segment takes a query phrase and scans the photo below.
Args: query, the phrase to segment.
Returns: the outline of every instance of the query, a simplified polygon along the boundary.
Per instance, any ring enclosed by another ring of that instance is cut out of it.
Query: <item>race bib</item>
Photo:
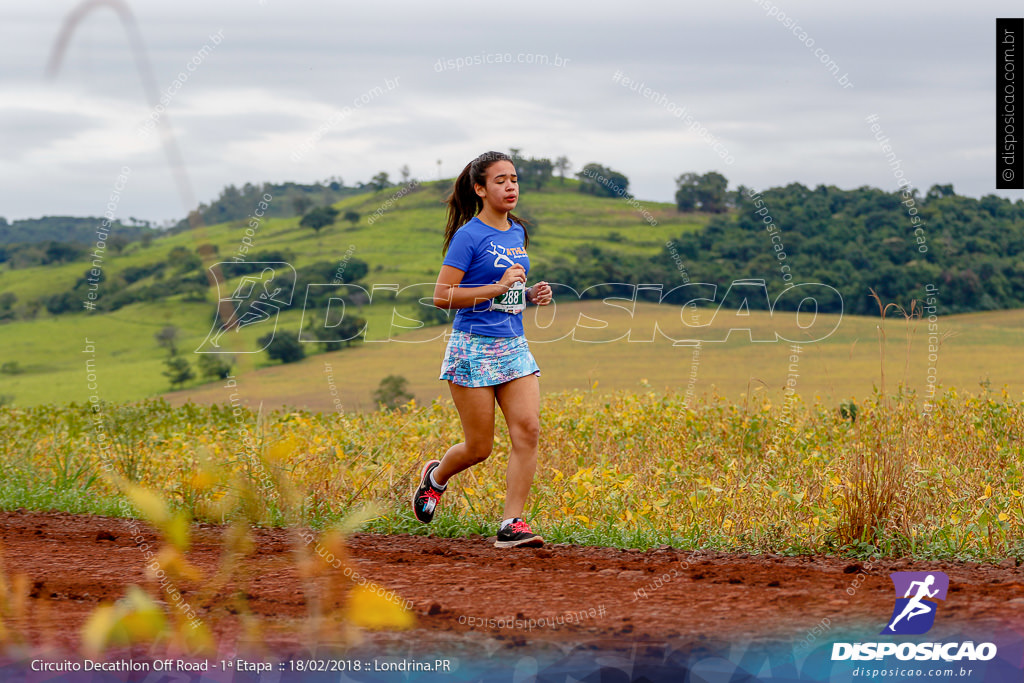
[[[517,282],[502,295],[492,300],[489,310],[501,311],[510,314],[517,314],[522,312],[526,306],[526,288],[524,283]]]

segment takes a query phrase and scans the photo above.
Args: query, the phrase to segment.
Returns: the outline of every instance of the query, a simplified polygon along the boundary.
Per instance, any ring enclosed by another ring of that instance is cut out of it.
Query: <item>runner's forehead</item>
[[[488,175],[490,179],[495,181],[507,176],[518,177],[515,168],[511,162],[501,161],[493,164],[488,169]]]

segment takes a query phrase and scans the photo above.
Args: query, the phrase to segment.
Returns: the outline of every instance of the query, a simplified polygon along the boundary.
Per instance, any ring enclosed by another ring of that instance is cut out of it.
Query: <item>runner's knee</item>
[[[511,425],[510,432],[510,437],[513,442],[513,445],[522,448],[535,448],[539,440],[540,430],[539,419],[535,418],[518,420]]]
[[[492,452],[493,444],[493,436],[491,441],[466,441],[466,452],[468,457],[478,463],[487,459]]]

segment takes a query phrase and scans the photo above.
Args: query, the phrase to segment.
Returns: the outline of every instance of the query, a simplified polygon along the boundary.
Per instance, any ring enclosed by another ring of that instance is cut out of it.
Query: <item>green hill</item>
[[[0,291],[14,296],[13,308],[26,317],[0,325],[0,365],[0,394],[22,405],[65,400],[83,384],[86,339],[94,345],[103,380],[103,397],[110,400],[133,400],[168,390],[168,381],[162,375],[165,352],[154,340],[154,334],[169,324],[180,329],[179,348],[187,352],[199,346],[212,324],[217,295],[199,284],[187,292],[127,305],[114,311],[50,314],[43,303],[32,304],[70,291],[92,265],[85,261],[16,269],[0,269]],[[252,253],[291,252],[291,264],[300,269],[318,262],[341,263],[347,256],[367,262],[370,270],[360,284],[370,289],[375,285],[433,283],[439,270],[445,213],[443,201],[451,185],[451,180],[423,183],[396,201],[371,224],[369,218],[400,190],[395,187],[350,197],[334,204],[340,213],[357,212],[361,217],[355,224],[341,220],[317,234],[299,225],[299,218],[266,218],[251,232]],[[577,192],[577,180],[554,181],[542,191],[524,191],[517,213],[536,221],[530,229],[532,272],[541,277],[554,262],[572,260],[579,247],[596,248],[647,259],[663,255],[665,241],[682,232],[696,230],[708,221],[704,214],[679,214],[670,203],[642,203],[659,224],[653,228],[636,209],[617,199],[602,199]],[[231,261],[238,253],[250,221],[233,221],[131,243],[119,253],[107,252],[101,264],[105,281],[98,285],[99,300],[143,289],[171,289],[180,279],[206,277],[201,266],[179,275],[169,255],[213,251],[218,255],[206,261]],[[304,282],[295,291],[298,308],[282,312],[278,329],[299,330]],[[390,320],[391,306],[362,306],[357,313],[375,326]],[[272,364],[262,353],[237,355],[242,371]],[[261,332],[242,330],[240,351],[257,348],[256,338]],[[166,264],[161,271],[124,283],[125,276],[145,272],[155,264]],[[416,317],[417,306],[406,301],[404,310]],[[78,309],[82,300],[81,291],[71,302]],[[309,344],[306,352],[318,352],[321,346]]]
[[[351,210],[362,216],[354,225],[340,219],[318,235],[308,228],[300,227],[298,218],[267,218],[253,232],[251,253],[288,250],[294,254],[293,266],[300,267],[320,261],[340,260],[352,245],[352,255],[372,265],[367,283],[434,281],[438,272],[445,215],[443,201],[452,181],[425,182],[393,204],[392,208],[370,224],[368,218],[398,191],[396,187],[351,197],[334,204],[342,215]],[[663,253],[666,240],[705,225],[708,217],[702,214],[679,214],[670,203],[642,203],[659,223],[650,227],[640,214],[623,201],[597,198],[576,191],[576,181],[566,180],[563,188],[556,180],[542,191],[524,191],[517,214],[537,222],[531,229],[531,262],[539,268],[560,258],[572,258],[579,247],[597,247],[628,256],[650,257]],[[214,245],[218,256],[214,260],[230,261],[237,253],[251,221],[238,220],[204,227],[154,239],[148,246],[135,242],[118,254],[107,253],[103,265],[106,278],[114,277],[128,269],[166,261],[171,248],[180,247],[193,251],[206,244]],[[89,267],[88,260],[15,270],[0,270],[0,291],[15,293],[20,301],[66,291]],[[137,288],[158,281],[152,277],[131,284]]]
[[[693,280],[697,291],[720,304],[733,281],[764,279],[768,296],[730,296],[728,316],[771,307],[784,285],[782,265],[792,266],[793,282],[821,282],[841,290],[845,315],[838,333],[813,348],[829,350],[828,385],[804,381],[803,387],[840,396],[870,392],[876,347],[877,305],[868,299],[868,288],[907,308],[937,287],[936,308],[941,334],[963,328],[949,344],[939,383],[952,386],[1012,382],[1018,368],[987,366],[989,359],[1012,359],[1020,343],[1019,320],[1024,291],[1024,204],[990,196],[978,200],[955,195],[947,185],[914,200],[924,223],[908,223],[910,213],[898,194],[870,188],[846,191],[824,186],[812,190],[796,184],[761,192],[781,239],[766,232],[752,194],[736,190],[729,209],[715,214],[679,212],[674,204],[627,201],[581,193],[579,181],[553,179],[541,191],[524,187],[517,213],[530,221],[532,277],[583,290],[602,283],[658,283],[664,293]],[[325,275],[348,263],[348,277],[373,294],[373,303],[349,295],[346,309],[367,321],[378,339],[404,324],[392,314],[419,321],[432,311],[415,300],[429,294],[439,268],[449,180],[362,192],[334,203],[339,221],[318,233],[300,225],[299,216],[250,218],[164,234],[103,253],[101,283],[87,283],[91,263],[81,260],[0,271],[0,349],[0,400],[24,405],[82,399],[87,382],[86,360],[92,358],[102,399],[133,400],[167,391],[163,350],[153,336],[167,325],[179,329],[178,347],[195,364],[194,354],[214,322],[217,295],[208,285],[207,266],[221,260],[286,260],[299,271],[293,305],[280,313],[278,330],[300,331],[307,283],[325,283]],[[671,375],[666,364],[676,362],[678,347],[666,355],[654,344],[560,345],[546,388],[568,388],[592,376],[608,388],[635,385],[639,374],[654,386]],[[421,368],[438,363],[440,350],[421,355],[431,344],[369,343],[330,354],[339,368],[349,359],[363,359],[343,380],[346,404],[368,407],[373,388],[390,369],[406,368],[421,400],[440,393]],[[278,391],[262,397],[268,401],[305,396],[304,382],[321,383],[323,367],[309,377],[295,366],[278,366],[256,350],[267,326],[255,325],[228,336],[227,347],[236,354],[235,376],[271,378]],[[700,375],[706,385],[740,392],[758,384],[757,353],[778,346],[731,341],[707,347],[721,370]],[[678,288],[661,308],[645,309],[645,325],[696,295]],[[592,310],[612,312],[610,305],[563,299],[561,309],[574,320]],[[631,288],[607,286],[590,289],[589,298],[620,296]],[[990,319],[950,316],[986,308],[1003,308]],[[838,315],[839,298],[819,302],[818,314]],[[92,287],[98,295],[95,312],[82,310],[84,295]],[[607,353],[602,378],[587,364]],[[411,340],[442,333],[436,329],[403,333]],[[181,395],[205,395],[194,379]],[[926,245],[907,227],[925,224]],[[919,372],[907,375],[909,385],[921,388]],[[753,311],[751,320],[772,321],[772,315]],[[306,344],[306,353],[321,353],[321,344]],[[658,289],[637,297],[657,302]],[[786,260],[778,258],[776,243],[785,244]],[[395,301],[389,289],[409,288]],[[776,310],[801,305],[798,296]],[[917,345],[929,337],[919,324]],[[238,281],[237,275],[225,285],[224,297]],[[213,396],[222,394],[221,382],[213,382]],[[854,347],[868,359],[854,360]],[[236,197],[230,211],[242,211]]]

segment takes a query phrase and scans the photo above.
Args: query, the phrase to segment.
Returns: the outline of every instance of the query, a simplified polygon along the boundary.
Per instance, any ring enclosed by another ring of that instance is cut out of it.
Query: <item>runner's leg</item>
[[[537,451],[539,436],[539,405],[540,401],[539,380],[535,374],[530,374],[495,387],[495,396],[505,418],[511,441],[511,449],[507,471],[507,491],[503,519],[522,517],[526,500],[532,485],[537,464]]]
[[[464,387],[449,380],[448,384],[462,423],[465,440],[449,448],[442,459],[440,465],[434,470],[433,475],[437,485],[444,486],[452,476],[486,459],[491,453],[494,435],[495,404],[495,387]]]

